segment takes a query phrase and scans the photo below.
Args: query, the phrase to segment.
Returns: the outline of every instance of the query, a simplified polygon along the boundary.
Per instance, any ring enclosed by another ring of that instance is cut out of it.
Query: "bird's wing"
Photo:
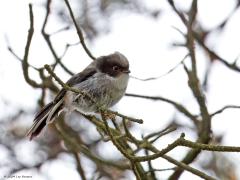
[[[81,72],[77,74],[76,74],[69,79],[66,84],[70,86],[73,86],[86,80],[90,77],[94,75],[96,72],[97,71],[93,68],[87,68]]]
[[[76,74],[69,79],[66,83],[70,87],[82,82],[86,80],[90,77],[94,75],[97,71],[93,68],[87,68],[81,72]],[[61,89],[55,98],[56,103],[57,102],[65,95],[66,91],[65,89]]]

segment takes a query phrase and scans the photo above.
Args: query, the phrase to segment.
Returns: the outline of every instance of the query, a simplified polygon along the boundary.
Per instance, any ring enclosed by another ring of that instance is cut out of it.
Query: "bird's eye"
[[[113,66],[113,70],[115,71],[119,71],[121,69],[117,66]]]

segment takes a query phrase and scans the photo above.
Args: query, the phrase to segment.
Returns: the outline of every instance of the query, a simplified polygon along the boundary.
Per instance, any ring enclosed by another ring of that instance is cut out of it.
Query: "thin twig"
[[[189,55],[188,53],[187,55],[185,55],[183,59],[172,68],[165,73],[159,76],[155,77],[145,78],[146,79],[138,78],[133,76],[129,76],[133,79],[136,79],[142,81],[147,81],[156,80],[161,78],[169,74],[179,67],[185,60]]]
[[[171,171],[176,169],[176,167],[172,167],[174,168],[170,168],[158,169],[154,169],[154,168],[148,171],[147,173],[154,171],[155,172],[156,171],[160,172],[165,171]]]
[[[70,75],[74,75],[74,73],[70,70],[62,63],[61,58],[59,58],[54,48],[50,39],[50,35],[47,33],[46,32],[46,28],[48,20],[50,13],[50,8],[52,0],[48,0],[47,2],[46,9],[47,9],[46,13],[42,27],[41,32],[51,52],[56,62],[56,64],[59,64],[63,69],[64,70]]]
[[[23,61],[13,50],[8,44],[7,50],[8,48],[8,50],[16,59],[22,63]],[[27,62],[28,66],[34,69],[34,70],[38,71],[41,69],[39,68],[38,68],[32,65]]]
[[[125,119],[129,119],[127,120],[141,124],[143,123],[143,120],[142,119],[138,119],[134,118],[121,114],[116,111],[114,111],[106,109],[102,109],[103,111],[114,114]]]
[[[151,96],[143,95],[128,93],[126,93],[125,96],[133,97],[138,98],[142,98],[152,100],[156,100],[154,101],[158,100],[168,103],[174,106],[178,111],[182,113],[189,118],[190,118],[197,126],[199,122],[196,117],[197,116],[192,115],[184,106],[172,100],[159,96]]]
[[[189,166],[186,164],[182,162],[180,162],[174,159],[169,156],[165,155],[163,155],[163,158],[170,162],[171,163],[176,165],[177,166],[179,167],[176,169],[180,168],[198,176],[206,180],[217,180],[217,179],[210,176],[206,174],[205,173],[198,170],[194,168]]]
[[[153,143],[163,136],[168,134],[178,129],[175,127],[170,127],[170,128],[163,132],[158,134],[153,140],[150,140],[150,143]]]
[[[77,166],[77,170],[82,180],[87,180],[83,167],[82,167],[79,155],[77,152],[73,152],[74,157],[76,160]]]
[[[166,128],[159,131],[155,132],[149,134],[142,138],[148,140],[149,140],[149,139],[154,137],[157,136],[161,135],[161,134],[165,135],[167,131],[168,133],[169,131],[169,133],[176,130],[178,128],[174,127],[166,127]]]
[[[60,59],[64,59],[63,58],[66,54],[70,47],[75,46],[79,44],[79,42],[70,44],[69,43],[65,45],[65,47],[64,51],[61,56]]]
[[[64,27],[54,32],[53,32],[50,34],[48,35],[52,36],[64,31],[66,31],[70,29],[70,26],[65,26],[67,27]]]
[[[84,37],[82,31],[78,25],[75,18],[71,7],[68,0],[64,0],[65,2],[71,17],[75,27],[77,31],[78,36],[83,48],[89,57],[93,60],[97,59],[96,58],[96,56],[95,58],[87,47],[85,43]]]
[[[159,170],[153,168],[152,161],[148,160],[150,161],[147,161],[148,167],[148,172],[147,170],[146,174],[150,174],[151,178],[151,180],[157,180],[156,173],[154,172],[159,171]],[[147,156],[149,155],[149,150],[145,149],[144,151]]]
[[[218,110],[210,115],[212,117],[216,115],[221,113],[227,109],[239,109],[240,107],[240,106],[234,105],[228,105]]]

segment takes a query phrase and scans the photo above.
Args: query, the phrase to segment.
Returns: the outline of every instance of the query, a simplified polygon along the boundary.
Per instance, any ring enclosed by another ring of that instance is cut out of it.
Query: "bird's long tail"
[[[30,137],[30,141],[31,140],[39,134],[46,125],[47,124],[52,121],[55,116],[62,110],[63,106],[63,99],[62,99],[57,102],[52,102],[48,104],[37,114],[36,115],[34,119],[34,123],[33,124],[26,135]]]

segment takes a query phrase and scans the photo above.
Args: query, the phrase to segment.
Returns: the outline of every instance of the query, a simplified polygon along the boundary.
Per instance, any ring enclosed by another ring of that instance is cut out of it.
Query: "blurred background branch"
[[[2,116],[0,123],[0,150],[7,153],[7,161],[0,163],[0,168],[3,169],[4,176],[15,174],[26,170],[34,170],[41,174],[42,168],[47,163],[59,160],[63,154],[71,158],[79,178],[84,179],[160,179],[164,173],[167,179],[179,179],[184,176],[184,172],[188,172],[204,179],[237,179],[237,169],[233,161],[227,156],[226,152],[239,152],[240,148],[238,144],[231,146],[222,146],[223,135],[219,135],[214,132],[213,119],[229,109],[239,109],[239,105],[224,105],[213,112],[208,103],[208,85],[210,73],[214,63],[218,61],[228,69],[239,73],[238,57],[231,61],[224,58],[209,46],[207,37],[217,31],[223,32],[227,24],[234,16],[239,7],[240,2],[236,1],[234,8],[216,27],[206,30],[199,19],[199,4],[198,0],[192,0],[187,9],[181,9],[178,3],[172,0],[165,1],[182,25],[177,24],[175,29],[181,34],[182,42],[170,42],[176,47],[184,49],[184,58],[175,57],[177,63],[166,71],[160,75],[147,78],[140,78],[133,76],[132,80],[141,80],[147,87],[150,80],[156,87],[163,78],[167,78],[178,71],[184,74],[185,80],[181,85],[185,86],[188,82],[188,92],[196,105],[193,109],[180,100],[159,95],[153,93],[148,95],[136,92],[125,94],[130,99],[141,99],[151,101],[153,106],[157,106],[154,101],[166,102],[164,104],[171,105],[174,111],[173,118],[163,126],[158,126],[156,131],[145,133],[141,131],[147,123],[147,119],[135,118],[130,110],[128,114],[113,110],[101,110],[100,114],[92,115],[87,115],[76,112],[68,116],[60,115],[38,139],[30,143],[24,136],[30,123],[26,123],[25,119],[33,119],[33,114],[59,91],[59,86],[52,80],[55,79],[63,88],[74,91],[71,87],[67,87],[58,72],[64,73],[70,76],[75,73],[69,62],[64,61],[76,46],[81,56],[85,55],[92,60],[96,59],[92,43],[104,33],[109,31],[111,17],[118,12],[129,12],[150,18],[158,23],[159,19],[164,12],[160,9],[151,9],[141,1],[120,0],[112,1],[107,0],[93,1],[67,1],[57,3],[53,0],[46,0],[41,7],[45,10],[42,26],[34,10],[35,5],[29,4],[29,27],[23,57],[18,55],[14,44],[7,43],[7,49],[21,64],[24,79],[29,86],[34,89],[40,89],[39,99],[36,103],[37,109],[29,109],[15,108],[15,112],[8,116]],[[40,34],[46,45],[40,46],[46,46],[52,57],[47,60],[48,65],[44,66],[44,62],[37,66],[31,63],[32,44],[34,43],[34,37]],[[67,42],[60,52],[54,38],[64,37],[69,32],[77,35],[74,39],[74,43]],[[199,49],[205,53],[205,58],[208,63],[202,79],[199,66]],[[21,146],[31,149],[28,155],[31,160],[25,162],[21,159],[18,150]],[[52,17],[59,19],[62,27],[49,33],[48,28],[53,22]],[[114,151],[118,155],[108,156],[105,152],[104,145],[110,151]],[[155,163],[164,159],[170,163],[165,166],[161,163]],[[193,134],[195,138],[185,139],[183,132],[189,136]],[[150,112],[146,106],[144,110],[150,118]],[[166,144],[160,144],[165,138],[169,138]],[[166,118],[154,116],[155,121]],[[132,67],[140,62],[132,61]],[[181,147],[189,147],[189,152]],[[32,75],[32,69],[38,76]],[[200,161],[203,156],[209,158]],[[136,102],[134,109],[139,109]],[[180,152],[175,155],[176,149]],[[152,71],[148,66],[147,70]],[[125,42],[126,47],[129,42]],[[227,165],[223,165],[226,161]]]

